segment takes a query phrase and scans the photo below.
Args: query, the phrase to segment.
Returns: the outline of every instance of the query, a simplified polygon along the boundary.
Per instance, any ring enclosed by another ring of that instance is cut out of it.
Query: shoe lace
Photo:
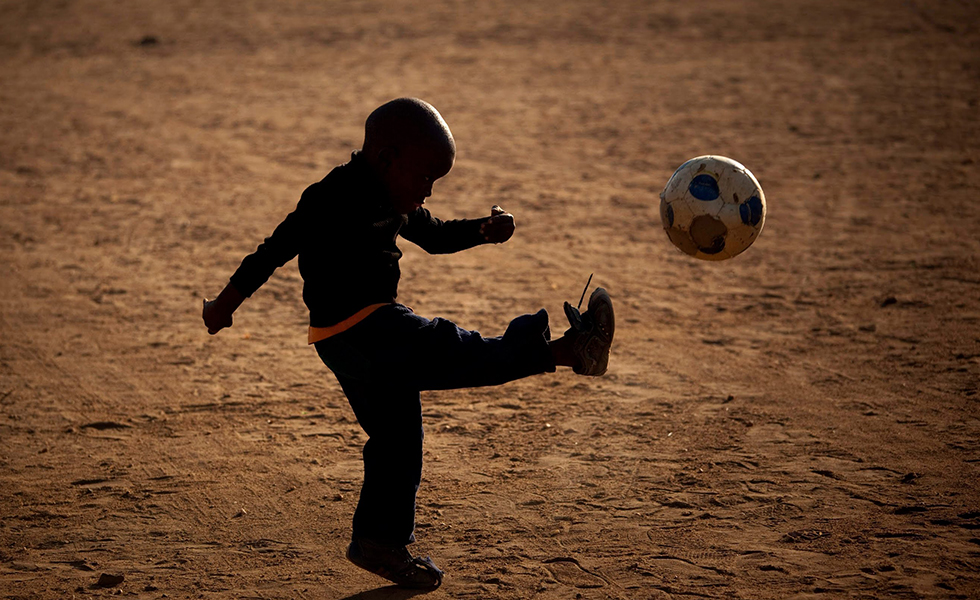
[[[579,302],[576,309],[580,311],[582,303],[593,278],[594,274],[595,273],[591,273],[589,278],[583,291]]]

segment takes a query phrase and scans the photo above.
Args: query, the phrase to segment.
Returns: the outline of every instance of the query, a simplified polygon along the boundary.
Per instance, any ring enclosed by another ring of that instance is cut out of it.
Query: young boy
[[[419,99],[401,98],[380,106],[367,119],[363,147],[345,163],[305,190],[295,210],[245,259],[215,301],[204,301],[203,318],[210,335],[232,325],[232,313],[280,267],[297,255],[304,284],[303,297],[310,311],[309,341],[335,375],[368,439],[363,450],[364,478],[347,555],[352,563],[407,588],[435,589],[444,576],[429,558],[412,557],[406,548],[414,539],[415,500],[421,477],[423,439],[420,391],[494,385],[568,366],[578,374],[596,376],[604,374],[615,327],[611,301],[604,288],[593,291],[585,314],[565,303],[564,308],[571,325],[562,338],[551,341],[546,310],[513,319],[502,337],[487,338],[440,318],[429,320],[396,303],[400,252],[395,241],[399,235],[431,253],[452,253],[486,243],[505,243],[515,231],[514,217],[494,205],[490,217],[442,222],[422,207],[435,181],[447,174],[455,162],[455,141],[437,109]]]

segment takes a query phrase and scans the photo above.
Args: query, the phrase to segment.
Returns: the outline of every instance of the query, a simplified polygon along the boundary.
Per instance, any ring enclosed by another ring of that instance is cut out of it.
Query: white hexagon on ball
[[[705,155],[686,161],[672,175],[661,194],[660,212],[663,226],[671,242],[684,252],[699,259],[716,261],[731,258],[746,250],[758,237],[764,226],[766,214],[766,202],[764,192],[754,175],[739,162],[723,156]]]

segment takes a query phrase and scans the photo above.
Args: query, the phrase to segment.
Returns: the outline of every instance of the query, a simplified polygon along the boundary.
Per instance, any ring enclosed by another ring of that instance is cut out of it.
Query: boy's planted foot
[[[567,302],[564,303],[564,310],[571,326],[564,334],[570,341],[571,351],[577,361],[573,366],[574,372],[581,375],[596,376],[603,375],[607,369],[609,353],[615,329],[614,314],[611,299],[604,288],[597,288],[590,296],[587,311],[582,313]]]
[[[354,539],[349,546],[346,555],[349,561],[358,566],[403,587],[417,589],[436,589],[442,584],[443,572],[437,568],[430,558],[412,557],[406,547],[391,548],[365,539]]]

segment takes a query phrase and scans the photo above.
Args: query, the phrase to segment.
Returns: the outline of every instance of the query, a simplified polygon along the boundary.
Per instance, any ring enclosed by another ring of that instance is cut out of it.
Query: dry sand
[[[495,388],[425,394],[426,466],[419,502],[416,552],[430,555],[449,575],[431,598],[980,598],[980,179],[980,9],[974,1],[722,0],[546,3],[533,1],[352,2],[18,1],[0,6],[0,597],[50,599],[115,595],[149,598],[407,598],[342,559],[360,480],[363,436],[333,376],[305,343],[306,312],[295,262],[284,267],[238,312],[234,328],[209,338],[200,320],[200,297],[216,294],[239,263],[293,207],[304,187],[350,157],[370,109],[397,95],[421,96],[442,110],[460,146],[457,164],[429,203],[442,218],[483,216],[497,203],[517,215],[518,234],[506,245],[433,258],[404,241],[402,302],[496,336],[513,316],[545,307],[562,330],[561,301],[576,300],[591,271],[617,302],[618,332],[608,376],[589,380],[565,371]],[[730,156],[750,166],[768,193],[769,221],[756,246],[730,262],[700,263],[671,247],[660,226],[657,194],[677,164],[705,152]],[[125,577],[115,588],[95,587],[102,573]]]

